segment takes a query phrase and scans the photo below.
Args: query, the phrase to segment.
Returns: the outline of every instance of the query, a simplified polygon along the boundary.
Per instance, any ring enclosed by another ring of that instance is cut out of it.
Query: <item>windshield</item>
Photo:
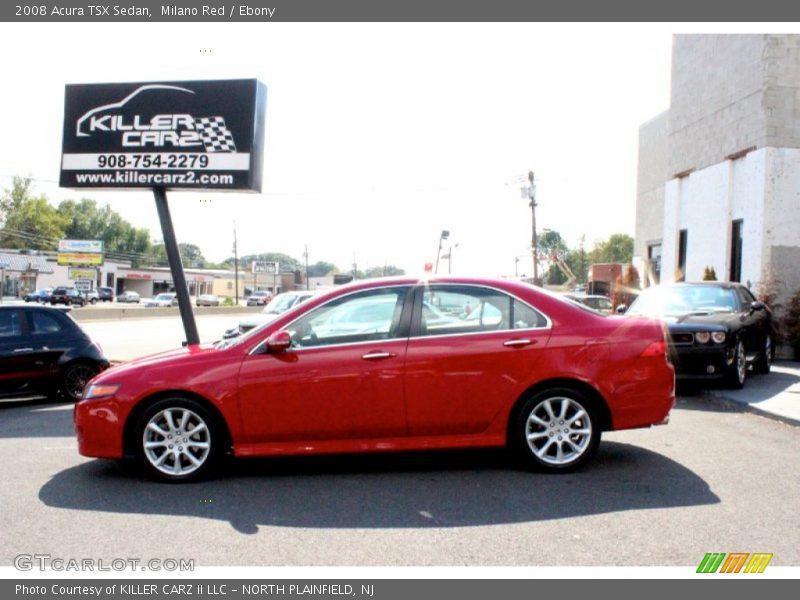
[[[681,316],[689,314],[731,313],[736,310],[736,301],[734,290],[716,286],[706,285],[683,285],[679,286],[653,287],[646,290],[637,298],[628,310],[628,314],[637,314],[653,316]]]
[[[173,296],[173,294],[168,294],[164,293],[166,294],[160,294],[155,297],[155,300],[161,301],[168,300],[172,300]]]
[[[298,298],[296,295],[290,294],[282,294],[277,296],[265,306],[265,307],[261,312],[269,314],[281,314],[293,306],[297,302]]]

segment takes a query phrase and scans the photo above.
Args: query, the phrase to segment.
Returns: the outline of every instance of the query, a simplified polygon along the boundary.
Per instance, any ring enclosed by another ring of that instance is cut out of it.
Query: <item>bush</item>
[[[800,290],[797,290],[789,300],[785,307],[781,321],[781,331],[783,339],[793,348],[795,359],[800,361]]]
[[[715,270],[713,266],[706,266],[703,273],[702,280],[705,281],[717,281],[717,276]]]
[[[222,306],[235,306],[235,302],[233,298],[229,297],[225,297],[222,302]]]

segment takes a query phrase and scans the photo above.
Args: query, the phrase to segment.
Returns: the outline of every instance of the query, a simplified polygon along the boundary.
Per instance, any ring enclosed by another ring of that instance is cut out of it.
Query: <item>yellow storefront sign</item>
[[[58,265],[103,265],[103,255],[98,253],[83,253],[59,252],[57,261]]]

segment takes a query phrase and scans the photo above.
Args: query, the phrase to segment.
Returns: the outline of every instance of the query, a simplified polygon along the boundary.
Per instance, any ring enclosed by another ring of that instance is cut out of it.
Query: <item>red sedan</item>
[[[358,282],[318,296],[245,335],[214,344],[192,346],[128,362],[95,377],[73,412],[81,455],[113,459],[135,457],[151,476],[166,481],[190,481],[209,474],[225,455],[254,456],[512,446],[530,467],[557,472],[572,470],[588,461],[597,449],[602,431],[645,427],[665,422],[674,403],[674,370],[668,362],[662,325],[655,320],[604,315],[523,283],[491,279],[446,278],[427,280],[400,278]]]

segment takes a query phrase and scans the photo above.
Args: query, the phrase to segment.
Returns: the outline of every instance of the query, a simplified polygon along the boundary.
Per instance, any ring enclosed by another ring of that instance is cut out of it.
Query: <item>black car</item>
[[[110,302],[114,300],[114,292],[113,288],[107,287],[97,287],[98,296],[99,300],[103,302]]]
[[[80,398],[85,384],[95,375],[110,365],[100,349],[67,313],[65,309],[57,309],[44,306],[14,305],[0,306],[0,397],[15,397],[53,394],[59,392],[67,399],[75,401]]]
[[[53,305],[60,304],[71,305],[75,304],[83,307],[86,303],[86,297],[74,287],[56,287],[53,291],[50,297],[50,304]]]
[[[769,373],[774,354],[772,314],[768,306],[757,300],[745,286],[737,283],[703,282],[698,283],[679,283],[648,288],[627,309],[626,314],[656,316],[665,320],[669,331],[670,355],[678,379],[722,380],[733,388],[743,388],[749,366],[756,372],[764,374]]]

